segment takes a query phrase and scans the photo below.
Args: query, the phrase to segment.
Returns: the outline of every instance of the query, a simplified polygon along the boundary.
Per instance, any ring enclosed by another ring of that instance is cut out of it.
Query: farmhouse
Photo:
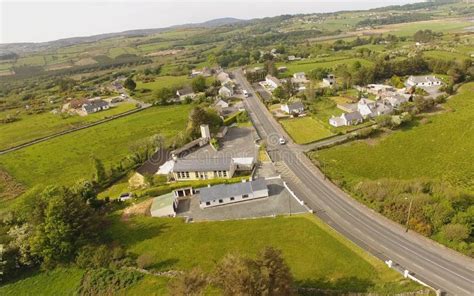
[[[279,79],[273,76],[269,75],[268,74],[265,78],[265,81],[268,86],[272,89],[274,89],[281,85],[281,83]]]
[[[294,102],[286,104],[282,104],[281,106],[281,110],[286,113],[289,114],[299,114],[304,112],[304,104],[300,101],[296,101],[298,102]]]
[[[220,96],[224,98],[228,98],[234,95],[234,92],[232,87],[228,86],[222,86],[219,90],[218,92]]]
[[[432,76],[411,76],[407,79],[406,84],[406,85],[411,87],[414,86],[420,87],[423,86],[438,86],[442,85],[442,81],[434,76],[430,75]]]
[[[196,95],[193,90],[190,86],[187,86],[181,89],[177,90],[176,94],[179,98],[182,101],[188,98],[194,99],[196,96]]]
[[[82,105],[82,110],[87,114],[95,113],[100,111],[109,109],[110,108],[109,104],[105,101],[101,99],[90,99],[92,100],[88,100],[88,102]]]
[[[382,100],[387,103],[391,105],[394,108],[398,108],[401,104],[409,101],[410,97],[410,95],[406,95],[398,93],[390,92],[391,93],[386,93],[382,96]]]
[[[376,105],[375,101],[370,100],[365,98],[361,98],[357,104],[357,109],[362,116],[363,118],[372,117],[374,116],[373,111],[375,109],[375,105]]]
[[[334,74],[330,74],[325,78],[323,78],[323,86],[330,87],[331,87],[331,88],[335,86],[336,82],[335,76]]]
[[[200,207],[205,208],[239,202],[261,198],[270,196],[265,179],[258,179],[251,181],[245,181],[234,184],[223,184],[202,188],[199,193]]]
[[[220,178],[231,178],[235,171],[235,165],[232,158],[200,158],[198,159],[176,159],[172,171],[173,178],[177,181],[202,180]]]
[[[368,92],[377,95],[384,92],[392,92],[395,90],[392,86],[388,85],[380,84],[368,84],[366,89],[367,91]]]
[[[335,127],[345,126],[356,125],[363,122],[363,118],[361,114],[357,111],[353,111],[355,112],[348,113],[344,113],[340,116],[338,117],[332,116],[329,120],[329,124]]]

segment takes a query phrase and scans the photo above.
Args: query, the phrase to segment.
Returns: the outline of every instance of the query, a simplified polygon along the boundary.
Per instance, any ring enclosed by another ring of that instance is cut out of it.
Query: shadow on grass
[[[121,244],[125,246],[132,246],[143,241],[157,237],[171,227],[166,221],[160,220],[155,223],[139,223],[140,220],[136,221],[132,218],[128,221],[122,221],[118,219],[112,223],[113,225],[108,232],[109,239],[112,241],[117,241]],[[152,217],[147,219],[153,219]]]
[[[301,287],[301,295],[338,295],[342,292],[367,292],[376,284],[368,279],[363,279],[355,277],[345,277],[334,281],[331,281],[325,278],[307,280],[296,282],[297,286]]]

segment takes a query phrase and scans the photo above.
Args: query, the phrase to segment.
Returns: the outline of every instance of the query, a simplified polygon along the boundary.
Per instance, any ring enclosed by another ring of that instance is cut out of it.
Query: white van
[[[243,92],[245,98],[248,98],[249,94],[248,94],[247,90],[244,89]]]

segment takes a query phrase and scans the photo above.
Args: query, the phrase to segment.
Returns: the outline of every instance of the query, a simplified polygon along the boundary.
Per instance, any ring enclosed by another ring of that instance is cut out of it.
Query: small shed
[[[175,197],[175,192],[171,192],[166,194],[154,198],[154,199],[151,206],[150,212],[152,217],[175,217],[176,215],[176,210],[178,205],[178,201]]]

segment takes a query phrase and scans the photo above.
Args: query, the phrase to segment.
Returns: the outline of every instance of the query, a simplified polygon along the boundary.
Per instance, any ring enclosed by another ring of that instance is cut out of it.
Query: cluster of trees
[[[418,42],[422,42],[425,43],[430,42],[443,35],[441,32],[434,32],[431,30],[427,29],[425,30],[420,30],[416,32],[413,36],[414,41]]]
[[[268,247],[260,252],[259,256],[255,259],[247,258],[234,254],[229,254],[222,259],[218,264],[214,273],[210,276],[197,269],[192,270],[171,281],[169,287],[169,291],[171,295],[201,295],[208,286],[219,288],[223,295],[270,295],[279,296],[294,295],[293,279],[289,268],[284,261],[281,251]]]
[[[430,14],[420,13],[405,13],[403,14],[391,15],[381,18],[368,18],[361,21],[356,24],[356,26],[361,27],[372,26],[376,26],[392,24],[403,23],[413,22],[427,20],[431,19]]]
[[[470,256],[474,256],[474,206],[471,202],[474,198],[472,194],[455,189],[448,184],[431,180],[403,180],[382,179],[371,181],[363,181],[354,186],[355,193],[370,206],[386,216],[402,224],[408,223],[409,228],[443,243]],[[408,209],[411,199],[413,202],[410,217],[408,222]]]
[[[27,192],[20,207],[2,222],[3,230],[7,229],[7,247],[4,255],[7,263],[4,267],[6,276],[16,275],[23,268],[38,266],[49,269],[61,264],[68,264],[74,261],[80,249],[87,245],[92,245],[98,242],[102,232],[104,203],[97,200],[94,188],[91,182],[82,181],[71,187],[50,186],[45,188],[35,188]]]

